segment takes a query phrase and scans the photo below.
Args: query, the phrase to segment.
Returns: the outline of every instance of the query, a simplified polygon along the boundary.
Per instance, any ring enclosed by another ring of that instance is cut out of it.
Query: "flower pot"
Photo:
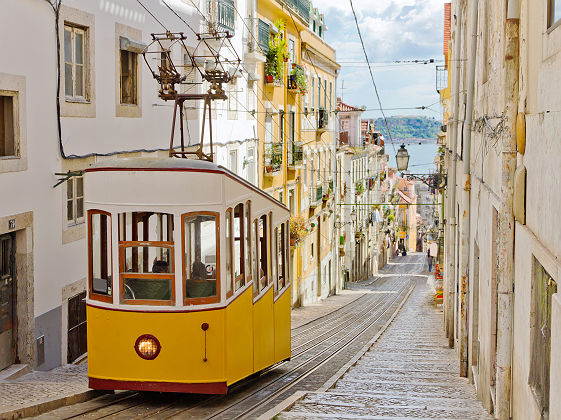
[[[294,237],[290,237],[290,246],[295,246],[296,242],[296,238]]]
[[[273,83],[274,81],[273,75],[265,75],[265,82],[268,83]]]

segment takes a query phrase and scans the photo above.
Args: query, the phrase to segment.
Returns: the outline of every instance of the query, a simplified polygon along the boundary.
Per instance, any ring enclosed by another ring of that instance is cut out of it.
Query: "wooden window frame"
[[[259,272],[259,293],[266,289],[267,285],[269,284],[268,280],[270,276],[269,268],[270,260],[268,257],[269,251],[269,235],[268,231],[269,229],[267,220],[268,216],[267,214],[263,214],[256,220],[258,220],[256,236],[258,240],[258,247],[257,245],[259,260],[259,269],[263,270],[264,274],[262,277]],[[263,221],[263,225],[264,235],[262,242],[259,231],[259,222],[263,217],[265,218]],[[265,259],[265,268],[264,270],[262,264],[263,250],[265,253],[264,257]]]
[[[221,262],[220,253],[220,226],[221,220],[219,212],[205,211],[196,211],[182,214],[181,217],[181,232],[182,266],[182,282],[184,290],[183,291],[183,300],[184,306],[193,305],[197,305],[219,303],[221,300],[221,270],[220,266]],[[216,234],[215,238],[216,250],[216,296],[210,297],[188,298],[186,297],[187,285],[186,283],[187,279],[185,271],[185,218],[189,217],[194,215],[206,215],[215,217]]]
[[[251,201],[249,200],[245,203],[244,212],[244,236],[245,249],[246,251],[244,256],[245,272],[245,280],[244,284],[247,284],[252,281],[253,276],[252,275],[252,237],[251,239],[252,231],[251,206]]]
[[[175,305],[175,247],[174,242],[160,241],[120,241],[118,245],[119,247],[119,278],[120,304],[133,305],[168,306]],[[124,267],[124,262],[125,249],[133,246],[141,247],[150,246],[170,249],[171,256],[170,267],[173,271],[169,273],[132,273],[121,271]],[[124,293],[124,278],[153,279],[169,279],[171,282],[171,289],[170,300],[127,299],[123,299]]]
[[[255,272],[253,275],[253,295],[254,297],[258,295],[260,291],[260,267],[261,269],[260,260],[260,251],[259,232],[258,228],[259,226],[258,222],[259,218],[252,220],[253,226],[253,232],[254,236],[252,239],[252,247],[254,244],[255,250],[255,260],[252,268],[253,268]],[[252,251],[253,253],[253,246]]]
[[[66,202],[66,217],[67,227],[73,227],[84,223],[86,219],[85,207],[84,196],[84,179],[83,175],[70,177],[66,184],[67,189]],[[82,217],[77,217],[78,203],[78,199],[82,198]],[[73,214],[73,218],[71,219],[68,218],[68,201],[72,201]],[[77,195],[77,183],[78,179],[82,179],[82,195],[80,196]],[[72,197],[69,199],[68,194],[69,182],[72,182]]]
[[[87,211],[88,225],[87,233],[88,235],[88,294],[90,299],[108,303],[113,303],[114,290],[113,261],[113,252],[112,247],[113,243],[112,230],[112,217],[111,213],[101,210],[92,209]],[[111,295],[105,295],[93,292],[93,280],[92,241],[92,229],[91,216],[95,214],[101,214],[107,216],[109,219],[109,227],[110,235],[109,244],[111,261],[109,265],[110,266],[111,284]]]
[[[139,106],[138,95],[139,73],[138,69],[139,65],[138,54],[134,52],[120,49],[119,52],[119,65],[120,63],[119,71],[119,101],[120,105],[133,106]],[[123,71],[123,53],[128,54],[130,61],[132,58],[132,63],[130,63],[131,74],[127,76],[130,78],[127,88],[131,89],[132,102],[123,102],[123,88],[124,90],[123,81],[124,74]]]
[[[279,230],[276,226],[273,231],[272,240],[272,256],[273,254],[272,263],[272,271],[274,295],[276,296],[279,291],[279,287],[278,279],[279,281],[278,264],[278,251],[277,247],[278,243],[278,238]]]
[[[240,275],[234,278],[233,289],[234,293],[238,290],[242,289],[245,284],[245,239],[246,241],[244,224],[245,222],[245,208],[243,203],[239,203],[233,208],[232,215],[232,222],[231,227],[232,231],[231,235],[232,243],[232,263],[234,262],[235,237],[234,226],[234,221],[236,217],[236,208],[241,205],[240,216],[240,253],[239,257],[240,269]],[[234,264],[232,264],[232,273],[233,277],[235,272],[234,268]],[[239,282],[241,286],[236,287]]]
[[[553,21],[554,16],[553,15],[552,4],[557,0],[547,0],[547,28],[548,32],[552,31],[552,30],[561,25],[561,18],[556,21]]]
[[[226,286],[226,298],[228,299],[233,295],[235,282],[234,278],[233,261],[234,261],[233,254],[233,208],[228,208],[225,213],[225,226],[224,233],[225,231],[226,254],[226,274],[225,278]],[[230,269],[228,274],[227,264],[230,264]],[[228,291],[228,283],[230,286],[230,291]],[[228,248],[229,250],[229,262],[228,259]]]
[[[88,85],[89,59],[87,47],[88,47],[88,28],[67,22],[64,22],[63,32],[63,36],[68,29],[71,34],[71,58],[72,62],[67,62],[65,59],[65,50],[62,55],[63,65],[70,64],[72,68],[72,95],[66,95],[66,75],[64,67],[61,72],[64,76],[64,84],[63,89],[66,100],[71,102],[78,101],[88,102]],[[76,81],[75,73],[76,69],[75,52],[75,34],[81,31],[83,44],[82,47],[83,63],[81,64],[83,69],[82,77],[83,89],[83,95],[76,95],[75,88],[75,79]],[[64,37],[62,43],[64,48]]]

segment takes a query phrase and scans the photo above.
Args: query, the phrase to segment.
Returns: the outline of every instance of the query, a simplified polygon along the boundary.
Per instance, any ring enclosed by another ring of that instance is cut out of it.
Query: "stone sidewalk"
[[[64,406],[88,400],[100,394],[100,392],[89,389],[87,377],[87,362],[79,365],[66,365],[47,372],[35,371],[16,379],[6,380],[0,380],[0,419],[7,419],[33,416]],[[360,291],[350,291],[344,290],[338,295],[330,297],[319,303],[295,309],[292,313],[292,329],[297,328],[315,319],[329,314],[361,297],[364,293]]]
[[[442,311],[433,307],[433,291],[425,281],[419,280],[411,296],[387,330],[369,350],[326,392],[310,392],[297,395],[285,402],[286,411],[279,414],[279,419],[376,419],[402,418],[491,419],[476,397],[473,386],[464,378],[459,378],[459,364],[454,350],[449,348],[442,327]]]

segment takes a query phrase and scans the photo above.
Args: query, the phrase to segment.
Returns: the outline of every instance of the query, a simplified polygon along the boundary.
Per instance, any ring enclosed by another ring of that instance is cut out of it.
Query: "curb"
[[[27,417],[36,416],[61,407],[71,405],[89,400],[98,396],[105,394],[106,392],[94,390],[90,390],[56,399],[44,399],[29,406],[12,409],[5,407],[10,411],[4,411],[0,413],[0,419],[17,419]]]
[[[322,393],[333,387],[338,380],[347,373],[348,370],[355,365],[358,361],[375,343],[388,328],[410,296],[415,288],[413,284],[390,318],[376,335],[346,364],[341,368],[316,391],[297,391],[274,407],[258,417],[257,420],[269,420],[274,418],[279,414],[284,411],[291,408],[295,404],[309,394]]]

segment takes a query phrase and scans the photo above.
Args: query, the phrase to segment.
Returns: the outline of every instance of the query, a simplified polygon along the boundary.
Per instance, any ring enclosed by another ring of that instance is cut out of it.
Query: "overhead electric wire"
[[[160,20],[157,19],[154,14],[151,13],[143,4],[140,0],[137,0],[137,1],[146,11],[149,14],[167,31],[169,31],[169,30],[166,26],[162,24]]]
[[[374,78],[373,74],[372,69],[369,65],[368,67],[373,85],[378,100],[379,106],[382,110],[381,111],[383,118],[384,118],[387,130],[394,152],[396,152],[394,143],[385,114],[383,108],[376,84]],[[360,40],[365,57],[367,63],[369,64],[369,61],[365,46],[363,40],[355,10],[353,5],[352,0],[349,0],[351,8],[354,18],[357,30]]]

